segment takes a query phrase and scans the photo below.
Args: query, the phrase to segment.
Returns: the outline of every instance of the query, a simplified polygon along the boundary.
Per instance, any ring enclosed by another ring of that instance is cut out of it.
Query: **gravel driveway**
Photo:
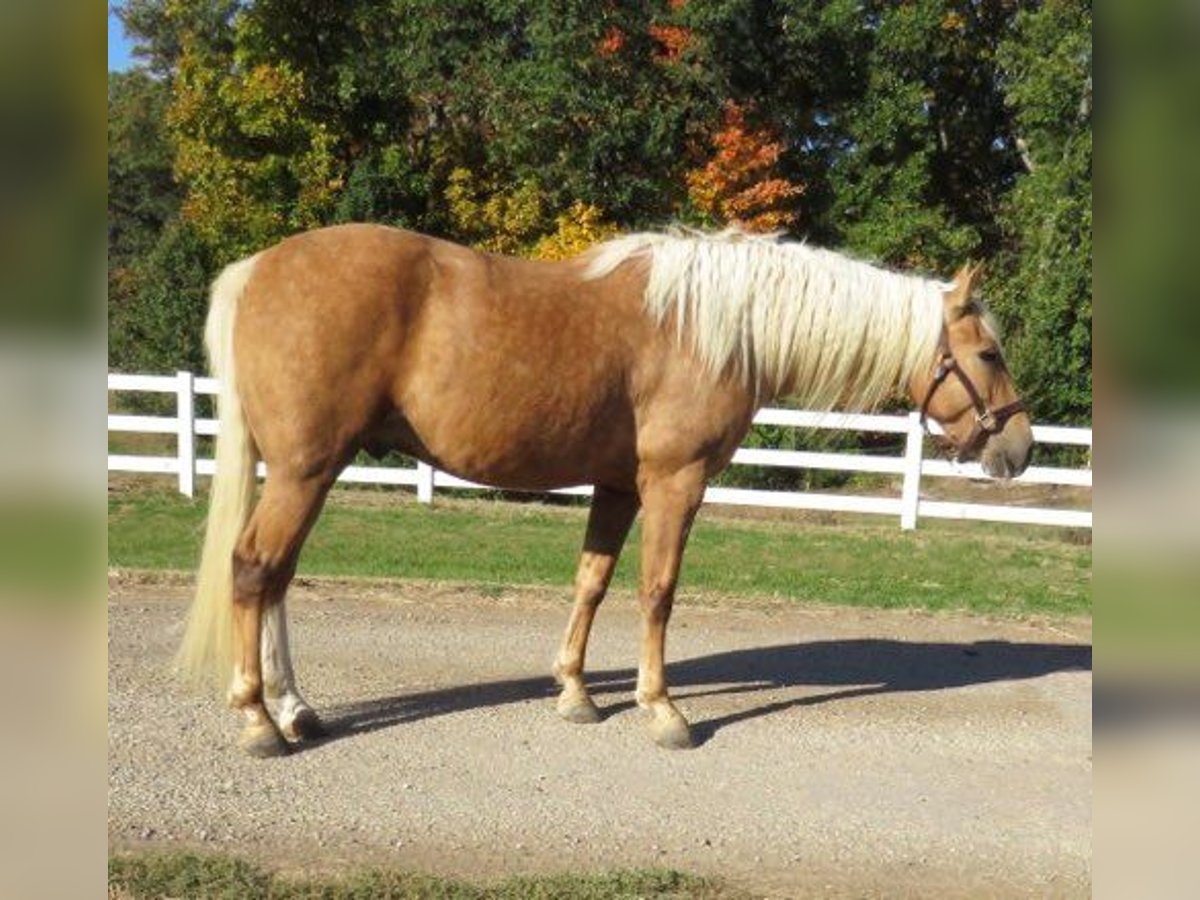
[[[234,748],[238,722],[218,699],[188,694],[172,681],[168,668],[187,600],[187,586],[174,579],[115,577],[109,593],[109,837],[113,848],[192,847],[241,852],[284,869],[315,871],[378,863],[482,879],[513,873],[658,865],[720,876],[765,896],[1084,896],[1091,883],[1091,624],[1083,621],[1044,623],[896,612],[705,603],[683,596],[676,605],[668,646],[670,682],[701,746],[673,753],[653,746],[631,697],[637,630],[635,603],[617,592],[600,612],[588,660],[595,697],[607,718],[597,726],[572,726],[555,718],[548,668],[567,614],[566,591],[522,590],[484,596],[475,589],[430,585],[305,581],[291,595],[292,638],[301,687],[331,727],[334,737],[281,760],[244,759]]]

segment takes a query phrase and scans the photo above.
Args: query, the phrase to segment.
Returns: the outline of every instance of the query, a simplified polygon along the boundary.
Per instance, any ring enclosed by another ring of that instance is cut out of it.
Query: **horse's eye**
[[[998,349],[994,348],[989,348],[980,352],[979,355],[980,359],[990,364],[995,364],[1001,362],[1001,355]]]

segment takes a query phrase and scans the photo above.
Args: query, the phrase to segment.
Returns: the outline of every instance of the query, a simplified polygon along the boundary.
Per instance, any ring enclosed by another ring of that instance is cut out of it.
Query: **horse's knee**
[[[575,583],[575,590],[577,601],[587,606],[596,607],[604,598],[608,589],[611,573],[611,565],[606,562],[586,558],[577,571]]]
[[[673,603],[674,593],[674,587],[673,583],[663,581],[654,583],[639,593],[639,604],[643,614],[649,621],[655,622],[665,621],[670,615]]]
[[[585,606],[592,607],[598,606],[604,598],[607,590],[607,582],[595,577],[585,576],[577,579],[576,584],[576,594],[577,602]]]

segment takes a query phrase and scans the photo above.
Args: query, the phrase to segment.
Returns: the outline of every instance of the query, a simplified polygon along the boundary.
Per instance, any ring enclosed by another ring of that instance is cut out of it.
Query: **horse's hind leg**
[[[323,737],[326,732],[317,714],[298,691],[290,654],[285,596],[265,607],[263,615],[261,658],[263,677],[264,699],[282,734],[291,742]]]
[[[293,478],[271,470],[260,499],[234,550],[234,672],[229,694],[229,704],[243,714],[246,721],[238,744],[252,756],[276,756],[287,752],[287,744],[269,715],[264,702],[264,685],[262,659],[263,611],[281,602],[294,572],[301,546],[318,513],[332,478]]]
[[[591,723],[600,721],[599,713],[589,696],[582,676],[588,638],[597,608],[604,598],[620,552],[639,505],[637,495],[617,492],[597,486],[591,507],[586,535],[575,582],[575,599],[566,631],[552,671],[563,688],[557,702],[557,710],[564,719],[578,723]]]

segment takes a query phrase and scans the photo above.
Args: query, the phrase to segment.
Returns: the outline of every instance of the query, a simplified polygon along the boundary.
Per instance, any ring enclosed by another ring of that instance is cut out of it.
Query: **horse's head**
[[[959,460],[978,457],[986,474],[1003,479],[1019,475],[1028,466],[1033,440],[1030,419],[1019,400],[1009,371],[1005,364],[996,330],[984,306],[971,298],[979,277],[980,267],[963,266],[944,295],[944,322],[937,360],[931,371],[918,374],[910,383],[910,391],[924,418],[929,416],[941,424]]]

